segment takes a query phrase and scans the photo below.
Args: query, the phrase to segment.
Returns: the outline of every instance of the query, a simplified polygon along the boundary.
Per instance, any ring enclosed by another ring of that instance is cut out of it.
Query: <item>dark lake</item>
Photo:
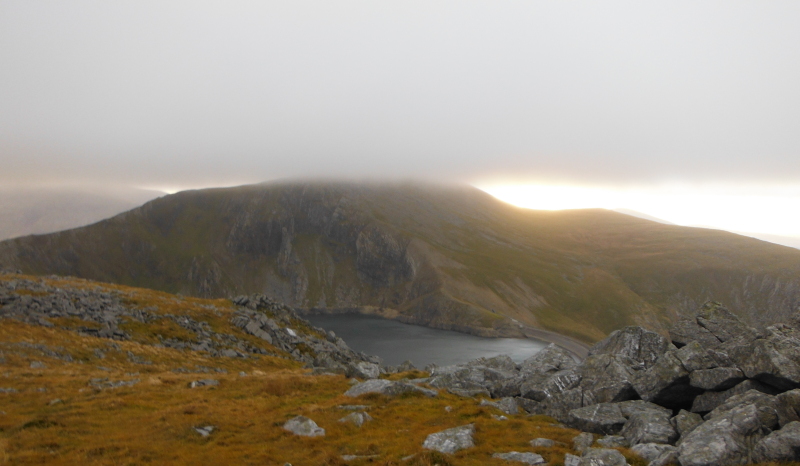
[[[491,357],[506,353],[516,362],[520,362],[544,348],[548,343],[532,339],[484,338],[451,331],[441,330],[402,323],[377,317],[357,314],[341,314],[339,315],[309,315],[303,316],[315,326],[334,331],[340,337],[354,350],[381,357],[386,365],[397,365],[409,359],[420,369],[431,363],[441,366],[462,363],[481,357]]]

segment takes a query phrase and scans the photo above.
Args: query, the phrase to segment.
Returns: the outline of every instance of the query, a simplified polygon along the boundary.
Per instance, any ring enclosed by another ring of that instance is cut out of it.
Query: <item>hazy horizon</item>
[[[791,215],[800,201],[800,100],[800,4],[793,2],[673,2],[666,4],[627,2],[405,2],[401,3],[297,1],[286,4],[239,1],[222,3],[173,1],[40,3],[8,1],[0,3],[0,161],[0,187],[132,187],[165,191],[244,184],[287,178],[409,179],[469,183],[514,204],[537,208],[628,208],[678,224],[701,224],[729,230],[800,236],[800,222]]]

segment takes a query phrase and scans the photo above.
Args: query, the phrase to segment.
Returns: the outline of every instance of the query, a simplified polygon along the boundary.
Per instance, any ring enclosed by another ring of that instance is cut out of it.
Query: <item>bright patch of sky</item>
[[[788,236],[800,236],[800,217],[796,214],[800,205],[800,187],[780,187],[772,186],[750,187],[723,186],[693,187],[674,185],[623,188],[535,184],[512,184],[508,185],[480,185],[481,189],[504,201],[521,207],[549,210],[591,208],[628,209],[652,216],[668,222],[686,226],[699,226],[739,232],[765,233]]]

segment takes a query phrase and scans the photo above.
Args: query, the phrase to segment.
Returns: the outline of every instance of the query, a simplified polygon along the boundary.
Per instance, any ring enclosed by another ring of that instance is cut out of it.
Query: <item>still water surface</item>
[[[463,363],[481,357],[491,357],[506,353],[516,362],[520,362],[544,348],[548,343],[532,339],[484,338],[451,331],[441,330],[402,323],[377,317],[357,314],[345,314],[343,315],[313,315],[303,316],[315,326],[334,331],[340,337],[354,350],[381,357],[386,365],[397,365],[406,360],[411,360],[417,368],[422,368],[432,362],[440,366]]]

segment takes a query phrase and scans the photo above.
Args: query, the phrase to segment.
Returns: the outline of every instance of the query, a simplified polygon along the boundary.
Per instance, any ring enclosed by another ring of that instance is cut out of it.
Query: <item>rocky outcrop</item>
[[[80,281],[78,286],[52,286],[47,280],[13,279],[0,281],[0,318],[11,318],[35,325],[51,327],[62,318],[72,319],[80,324],[60,327],[85,335],[113,340],[129,340],[133,337],[125,328],[131,324],[174,325],[186,331],[181,338],[157,335],[159,346],[183,350],[205,352],[214,357],[243,358],[260,355],[288,357],[327,371],[344,373],[350,370],[353,375],[362,378],[376,377],[381,374],[380,359],[351,350],[344,341],[321,329],[314,328],[292,308],[261,295],[237,297],[231,301],[237,308],[230,322],[243,331],[264,341],[265,345],[256,345],[235,334],[214,331],[210,323],[185,314],[156,313],[152,308],[131,307],[124,292],[110,289],[93,282]],[[128,360],[138,364],[150,364],[150,362],[128,352]],[[224,310],[212,307],[207,310],[221,314]]]
[[[588,433],[607,435],[599,443],[605,446],[631,446],[653,465],[665,465],[677,461],[683,466],[701,466],[742,464],[753,461],[792,461],[798,457],[800,424],[800,382],[797,371],[800,360],[800,327],[797,319],[760,330],[749,327],[718,303],[708,303],[699,310],[697,317],[680,320],[670,332],[672,341],[641,328],[627,328],[614,332],[591,349],[587,358],[579,363],[566,357],[558,348],[551,346],[516,367],[491,365],[483,362],[434,369],[430,380],[441,388],[482,391],[502,399],[497,402],[481,401],[482,406],[508,403],[506,396],[519,386],[516,405],[533,414],[547,414],[572,427]],[[607,451],[590,448],[594,440],[589,435],[575,450],[586,454],[575,460],[580,464],[614,464],[620,459]]]

